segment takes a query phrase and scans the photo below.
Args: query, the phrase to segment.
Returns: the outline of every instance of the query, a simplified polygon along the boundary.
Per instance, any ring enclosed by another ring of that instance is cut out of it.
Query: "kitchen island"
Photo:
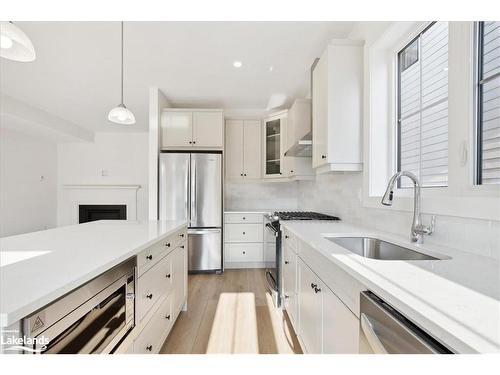
[[[161,265],[166,262],[169,254],[182,249],[178,264],[180,268],[179,284],[182,289],[179,304],[184,304],[187,280],[187,270],[186,221],[97,221],[83,224],[67,226],[43,231],[8,237],[0,239],[1,268],[0,273],[0,327],[20,327],[20,320],[130,258],[137,257],[136,310],[140,308],[143,326],[154,312],[156,305],[160,305],[170,289],[166,287],[158,292],[153,298],[144,298],[144,304],[149,303],[148,307],[140,307],[142,303],[140,292],[151,287],[140,279],[156,284],[153,272],[156,264]],[[173,273],[174,262],[168,258],[168,264]],[[136,318],[136,324],[141,319]]]

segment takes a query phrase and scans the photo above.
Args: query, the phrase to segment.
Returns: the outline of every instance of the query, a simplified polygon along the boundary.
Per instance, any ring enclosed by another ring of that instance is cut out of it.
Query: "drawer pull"
[[[290,237],[287,235],[285,235],[285,239],[288,239]]]
[[[166,278],[170,279],[171,278],[171,274],[170,273],[166,275]]]
[[[246,251],[243,251],[243,254],[246,254]]]
[[[290,298],[288,297],[290,296],[285,294],[284,297],[286,299]]]
[[[312,289],[316,289],[317,288],[317,284],[311,283],[311,287]]]
[[[181,233],[180,236],[181,237],[183,238],[184,237],[184,233]]]
[[[151,352],[153,347],[151,346],[153,345],[149,345],[146,347],[146,351],[147,350]]]
[[[317,293],[321,291],[321,288],[314,288],[315,293]]]
[[[286,266],[287,265],[289,264],[289,261],[286,261],[284,262]]]
[[[184,249],[186,247],[183,245],[181,245],[180,248]]]
[[[146,298],[151,299],[153,298],[153,294],[151,293],[149,294],[148,295],[147,293]]]
[[[246,220],[246,217],[241,218],[244,220]]]
[[[171,246],[170,242],[169,242],[165,244],[166,247],[170,247]]]
[[[243,235],[247,234],[245,233],[247,232],[243,232]]]
[[[151,260],[153,259],[153,256],[152,255],[148,255],[147,254],[146,259]]]
[[[170,320],[171,316],[170,314],[165,317],[167,318],[165,319]]]
[[[322,155],[321,157],[322,159],[326,159],[326,155]]]

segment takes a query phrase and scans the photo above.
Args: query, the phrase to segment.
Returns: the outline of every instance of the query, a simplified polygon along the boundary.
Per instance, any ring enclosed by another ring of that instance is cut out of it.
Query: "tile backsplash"
[[[346,173],[340,174],[318,175],[315,181],[299,181],[298,205],[301,210],[312,210],[340,216],[344,221],[377,229],[403,236],[408,236],[413,216],[412,212],[405,212],[393,210],[364,207],[362,203],[362,173]],[[431,236],[426,236],[426,242],[458,249],[467,252],[499,259],[500,255],[500,221],[494,221],[438,215],[436,219],[436,232]],[[423,215],[423,223],[429,223],[431,218],[427,215]]]
[[[298,209],[298,182],[256,182],[254,183],[247,182],[243,183],[225,183],[225,210],[263,210],[267,211],[280,210],[294,210]]]
[[[316,180],[312,181],[284,182],[225,183],[225,210],[309,210],[339,216],[343,221],[376,229],[408,237],[413,215],[412,212],[406,212],[389,209],[364,207],[362,201],[362,173],[336,173],[316,176]],[[436,220],[436,232],[431,236],[426,236],[425,241],[437,245],[454,248],[470,253],[500,259],[500,222],[486,220],[437,215]],[[423,215],[423,223],[430,223],[430,215]]]

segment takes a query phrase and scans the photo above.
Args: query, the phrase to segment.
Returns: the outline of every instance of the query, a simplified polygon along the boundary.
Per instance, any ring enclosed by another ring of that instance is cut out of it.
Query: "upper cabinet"
[[[226,178],[231,179],[261,179],[261,120],[226,120],[226,142],[225,146]]]
[[[202,110],[180,109],[165,109],[162,114],[161,125],[162,129],[161,144],[161,149],[222,149],[224,142],[224,127],[223,114],[222,110]]]
[[[285,131],[288,111],[284,111],[278,112],[264,120],[263,129],[263,178],[278,178],[283,177],[283,166],[284,150],[286,139]]]
[[[345,40],[332,40],[323,54],[313,71],[312,110],[312,140],[312,164],[318,174],[333,171],[362,171],[362,112],[363,90],[363,41]]]

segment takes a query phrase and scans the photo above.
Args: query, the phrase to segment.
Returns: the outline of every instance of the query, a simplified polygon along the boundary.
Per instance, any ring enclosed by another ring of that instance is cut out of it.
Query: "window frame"
[[[483,131],[483,85],[486,83],[499,77],[500,73],[495,74],[485,80],[483,76],[483,47],[484,37],[483,33],[484,29],[484,21],[479,21],[474,23],[474,45],[473,49],[474,57],[474,139],[474,156],[473,185],[483,187],[496,186],[500,186],[500,184],[483,184],[482,178],[483,166],[482,168],[483,156],[483,141],[482,137]]]
[[[421,63],[421,38],[424,33],[437,23],[437,21],[431,21],[416,34],[412,38],[409,42],[405,43],[403,47],[396,50],[395,55],[396,65],[395,63],[396,70],[395,74],[396,78],[396,87],[394,91],[396,96],[395,100],[396,104],[395,123],[396,121],[395,142],[394,146],[396,172],[401,171],[401,121],[402,123],[401,114],[401,77],[404,70],[402,70],[402,64],[401,57],[402,53],[416,41],[418,41],[418,58],[414,63],[408,66],[405,70],[409,68],[418,62]],[[449,184],[449,171],[447,177],[448,181],[446,185],[435,185],[425,186],[421,185],[420,187],[424,189],[439,189],[448,188]],[[397,183],[397,188],[402,190],[407,189],[412,189],[411,185],[407,187],[401,185],[401,178]],[[418,177],[420,181],[420,176],[418,176]]]

